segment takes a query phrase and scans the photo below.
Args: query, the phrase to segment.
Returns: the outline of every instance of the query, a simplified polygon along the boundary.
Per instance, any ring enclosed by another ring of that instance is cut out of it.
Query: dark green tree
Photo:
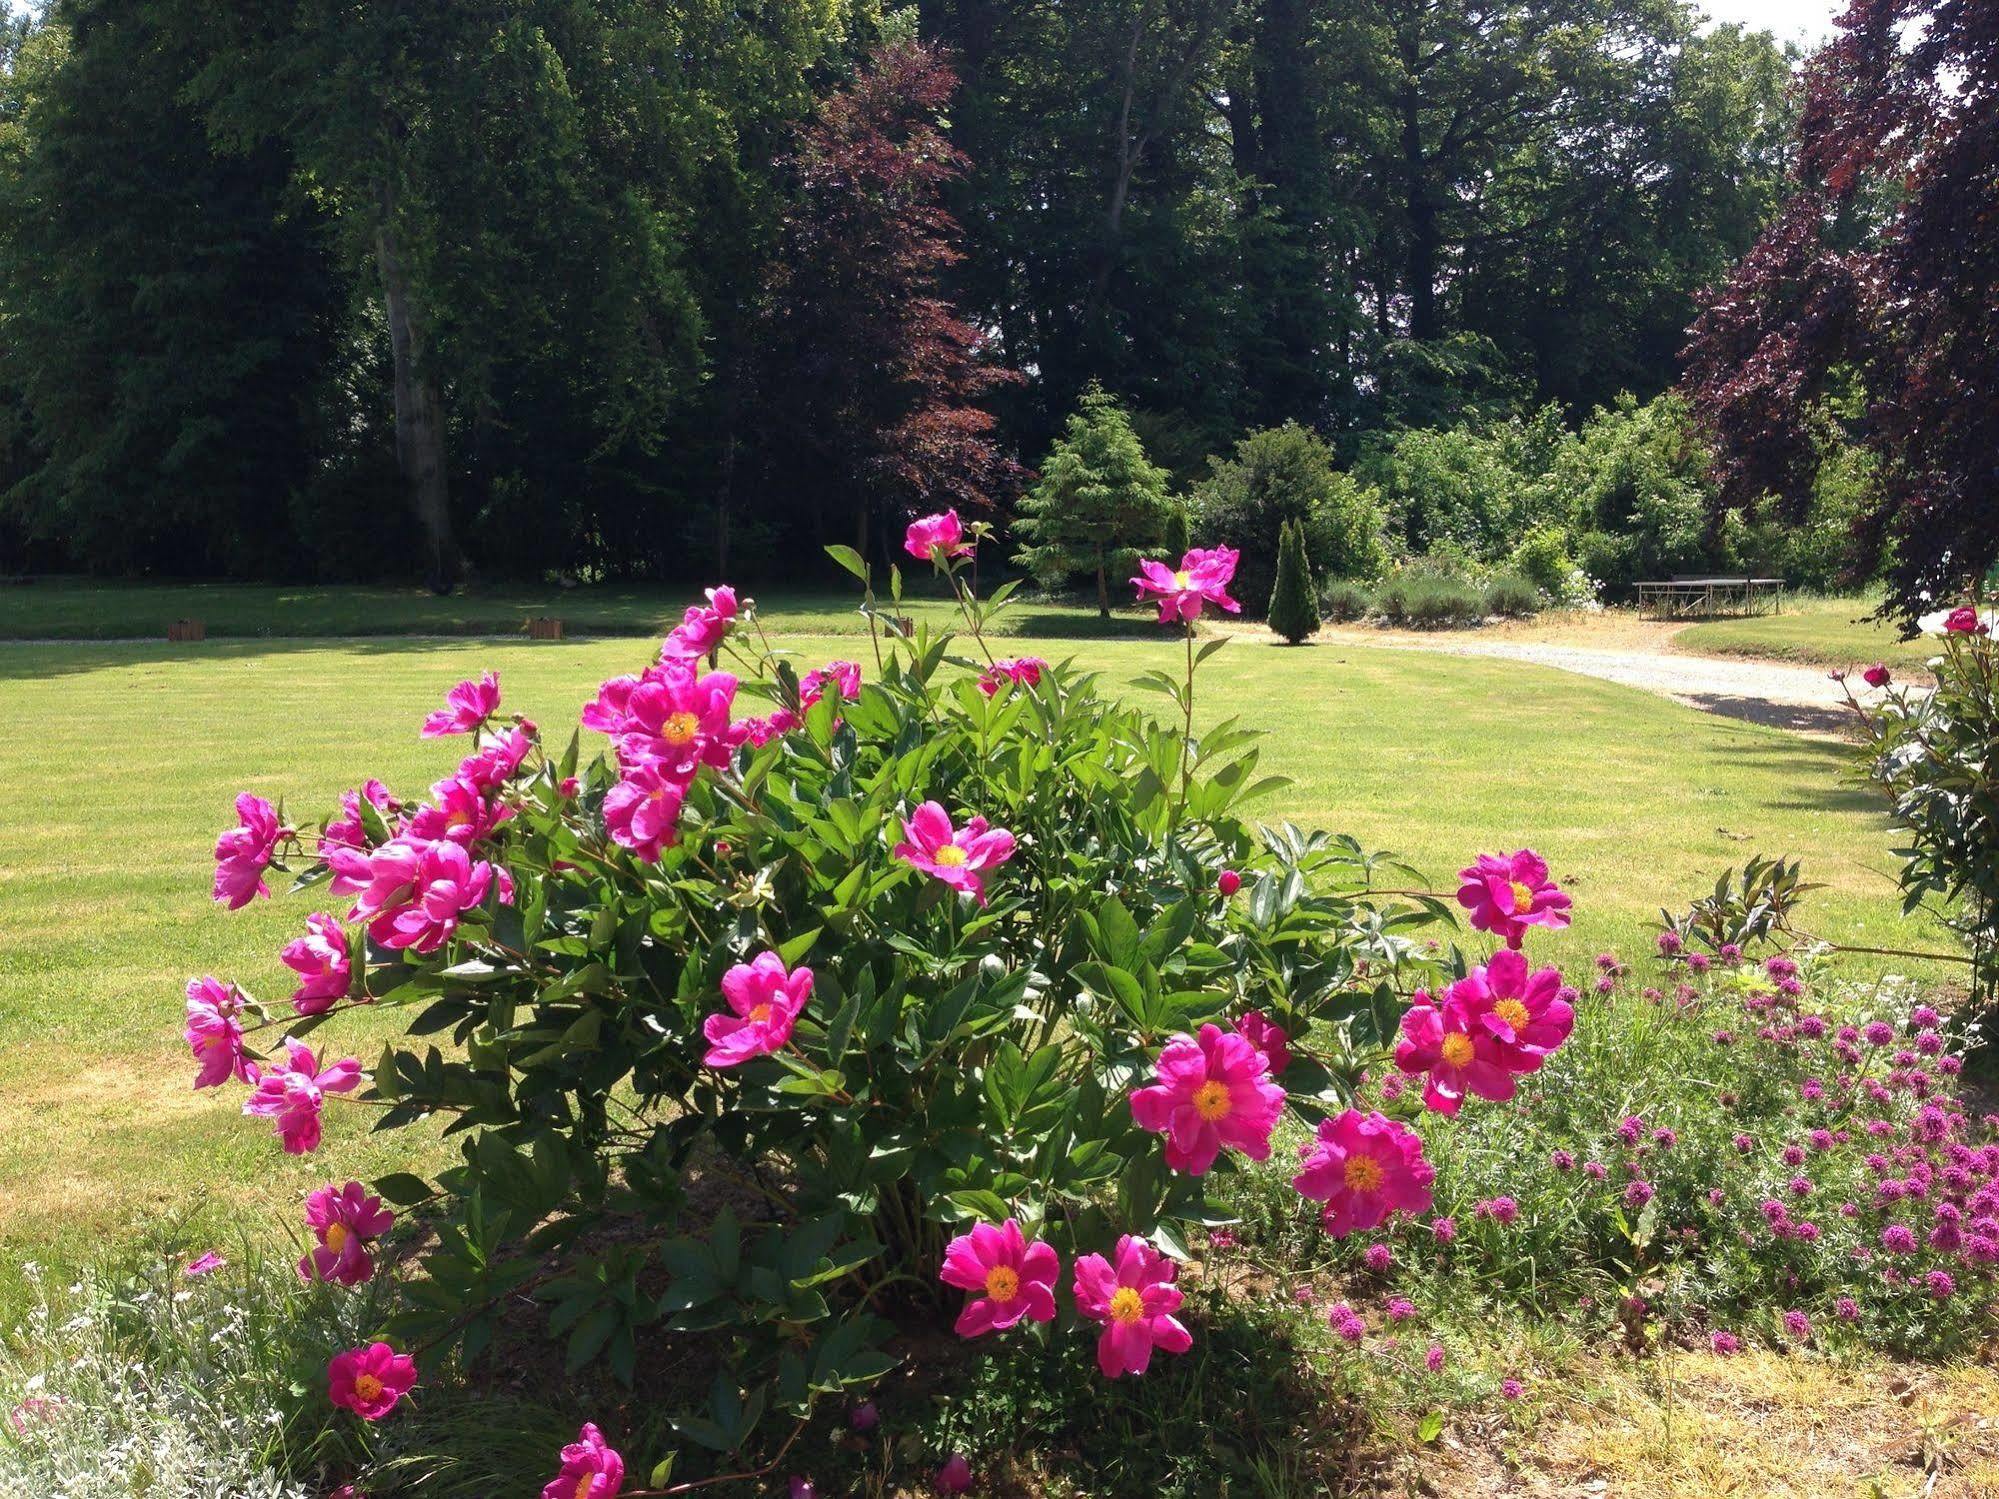
[[[1311,566],[1322,577],[1368,579],[1378,575],[1386,562],[1382,513],[1377,495],[1334,467],[1332,450],[1315,433],[1294,423],[1245,435],[1229,458],[1214,460],[1211,475],[1196,488],[1193,498],[1195,539],[1203,546],[1229,545],[1238,549],[1237,594],[1250,609],[1270,599],[1284,528],[1299,525]]]
[[[1139,550],[1161,541],[1173,509],[1167,497],[1165,472],[1149,462],[1120,403],[1099,387],[1089,389],[1042,467],[1040,478],[1023,500],[1014,530],[1028,543],[1015,560],[1051,586],[1079,574],[1093,576],[1101,618],[1110,618],[1109,589],[1112,575],[1135,564]]]
[[[1268,621],[1271,628],[1291,645],[1299,644],[1316,632],[1322,622],[1316,588],[1307,557],[1302,522],[1291,521],[1282,527],[1275,582],[1269,600]]]

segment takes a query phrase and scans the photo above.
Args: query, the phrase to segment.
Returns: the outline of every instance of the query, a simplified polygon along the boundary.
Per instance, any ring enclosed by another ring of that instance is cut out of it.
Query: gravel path
[[[1556,668],[1650,691],[1702,710],[1820,737],[1844,737],[1849,719],[1841,687],[1822,670],[1786,664],[1712,657],[1658,650],[1604,649],[1536,642],[1414,637],[1404,634],[1368,643],[1361,632],[1342,632],[1342,639],[1387,647],[1519,661]]]

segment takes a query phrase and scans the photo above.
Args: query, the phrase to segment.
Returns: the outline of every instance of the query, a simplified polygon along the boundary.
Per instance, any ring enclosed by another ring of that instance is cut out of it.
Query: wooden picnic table
[[[1665,619],[1707,618],[1728,615],[1753,615],[1782,612],[1786,580],[1743,576],[1676,576],[1666,581],[1641,582],[1637,585],[1638,605],[1642,616]]]

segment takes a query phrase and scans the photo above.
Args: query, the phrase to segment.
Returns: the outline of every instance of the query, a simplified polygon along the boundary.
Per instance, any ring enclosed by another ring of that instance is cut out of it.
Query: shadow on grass
[[[0,680],[49,680],[149,664],[198,665],[209,662],[247,660],[335,649],[362,656],[385,656],[461,650],[475,637],[414,637],[385,635],[358,637],[309,637],[211,640],[193,644],[69,641],[51,643],[0,641]],[[510,647],[559,650],[571,642],[530,642],[524,639],[503,642]]]

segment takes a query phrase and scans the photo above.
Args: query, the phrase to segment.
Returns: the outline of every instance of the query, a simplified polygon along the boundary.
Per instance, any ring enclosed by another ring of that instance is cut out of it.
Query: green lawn
[[[536,585],[469,586],[443,598],[417,586],[394,586],[106,583],[72,578],[47,578],[28,583],[0,584],[0,640],[165,640],[168,624],[179,619],[200,619],[211,638],[305,638],[433,635],[524,636],[530,616],[559,617],[569,636],[626,636],[664,633],[699,589],[669,585],[595,585],[568,589]],[[1145,630],[1147,615],[1128,609],[1107,626],[1098,626],[1093,611],[1062,605],[1024,604],[1008,613],[1003,632],[1025,634],[1130,634]],[[782,613],[789,628],[832,634],[865,632],[854,594],[845,590],[808,594],[785,590]],[[908,569],[906,613],[936,619],[957,614],[947,590],[940,594],[925,567]]]
[[[459,746],[420,742],[416,725],[451,682],[487,666],[501,671],[508,702],[553,729],[569,721],[602,677],[642,665],[653,647],[644,639],[548,644],[407,640],[214,642],[198,648],[122,644],[0,645],[0,1175],[0,1259],[78,1257],[142,1220],[206,1201],[218,1227],[232,1204],[286,1200],[329,1175],[368,1174],[430,1147],[409,1131],[371,1140],[359,1109],[333,1110],[323,1152],[302,1162],[280,1154],[264,1122],[239,1117],[234,1094],[192,1094],[178,1027],[184,979],[213,970],[280,1002],[290,987],[275,954],[316,903],[282,898],[231,916],[208,902],[211,844],[238,789],[256,789],[309,821],[365,774],[414,793],[448,769]],[[1236,714],[1273,731],[1264,764],[1296,780],[1269,800],[1267,814],[1346,831],[1412,859],[1441,890],[1470,853],[1534,843],[1570,881],[1579,917],[1572,933],[1547,948],[1581,973],[1596,950],[1649,948],[1648,921],[1754,851],[1797,853],[1829,888],[1814,899],[1819,927],[1834,936],[1892,946],[1933,936],[1898,919],[1884,822],[1874,797],[1846,777],[1838,747],[1691,711],[1660,698],[1554,671],[1376,647],[1283,649],[1243,639],[1218,654],[1203,674],[1202,718]],[[1044,656],[1077,655],[1117,680],[1182,659],[1177,642],[1152,638],[1037,643]],[[832,655],[868,657],[853,636],[789,639],[807,666]]]
[[[1920,673],[1936,651],[1935,640],[1900,641],[1897,628],[1868,617],[1878,600],[1866,597],[1806,598],[1794,600],[1783,614],[1752,618],[1717,620],[1693,625],[1675,636],[1676,645],[1687,651],[1788,661],[1830,669],[1864,667],[1879,660],[1904,673]]]

